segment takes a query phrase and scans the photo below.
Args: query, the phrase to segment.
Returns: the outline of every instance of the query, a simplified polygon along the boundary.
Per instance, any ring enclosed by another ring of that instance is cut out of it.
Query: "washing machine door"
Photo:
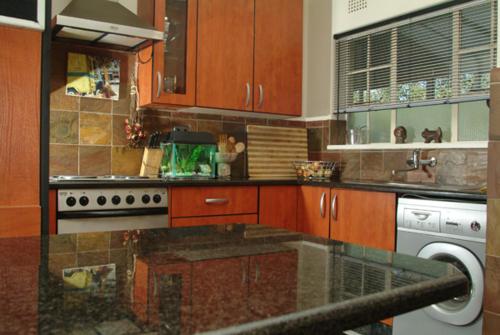
[[[481,312],[484,286],[483,281],[484,277],[483,268],[480,262],[474,254],[464,247],[449,243],[438,242],[431,243],[422,248],[417,255],[419,257],[447,262],[452,264],[464,273],[469,279],[471,287],[469,293],[463,296],[457,297],[447,301],[426,307],[424,311],[431,317],[442,322],[458,326],[463,326],[471,323],[478,317]]]

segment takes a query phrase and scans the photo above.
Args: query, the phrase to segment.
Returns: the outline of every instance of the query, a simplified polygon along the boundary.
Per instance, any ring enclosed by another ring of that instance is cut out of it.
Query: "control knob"
[[[97,202],[100,206],[104,206],[106,204],[107,200],[105,196],[100,196],[97,198]]]
[[[76,205],[76,201],[77,202],[75,197],[71,196],[66,199],[66,204],[70,207],[74,207],[72,206]]]
[[[132,205],[135,201],[135,199],[133,195],[128,195],[126,198],[126,203],[130,205]]]
[[[153,196],[153,199],[154,203],[158,204],[159,203],[160,203],[162,199],[161,196],[162,195],[157,194]]]
[[[89,202],[89,198],[86,196],[82,196],[81,198],[80,196],[79,202],[81,206],[87,206]]]
[[[116,205],[120,204],[121,200],[121,198],[117,195],[116,195],[112,197],[112,202],[115,206]]]
[[[475,221],[473,221],[470,225],[471,229],[475,232],[476,232],[480,231],[481,227],[481,224],[479,222]]]
[[[142,201],[144,204],[148,204],[150,201],[151,200],[149,195],[146,194],[142,196]]]

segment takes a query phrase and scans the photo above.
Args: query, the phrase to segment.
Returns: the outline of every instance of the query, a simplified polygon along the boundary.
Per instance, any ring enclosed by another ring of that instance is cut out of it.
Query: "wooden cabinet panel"
[[[258,319],[290,313],[296,311],[297,295],[297,285],[298,255],[296,250],[285,252],[255,256],[251,256],[249,260],[249,310],[253,319]]]
[[[175,187],[171,189],[171,206],[172,218],[218,215],[245,214],[252,214],[257,213],[257,187],[249,186],[232,186],[230,187]]]
[[[303,7],[302,0],[255,0],[255,30],[254,95],[254,110],[260,112],[274,113],[301,116],[302,100],[302,35]]]
[[[170,29],[171,35],[167,37],[169,42],[161,41],[155,42],[153,46],[142,49],[137,53],[138,69],[138,82],[140,90],[139,101],[139,106],[170,105],[195,106],[196,75],[197,13],[197,0],[187,0],[187,3],[181,1],[173,2],[168,0],[144,1],[139,1],[139,16],[148,21],[153,17],[155,26],[158,30],[165,31],[165,16],[170,18]],[[171,87],[167,90],[165,86],[166,82],[175,83],[175,87]]]
[[[191,287],[191,263],[179,263],[161,264],[164,262],[169,262],[169,256],[159,255],[153,255],[145,259],[138,259],[136,265],[136,271],[134,279],[134,302],[132,308],[137,317],[143,322],[156,326],[160,326],[163,330],[166,326],[176,334],[190,334],[191,320],[191,307],[190,303]]]
[[[198,217],[182,218],[178,218],[172,219],[171,227],[181,227],[200,226],[204,225],[225,224],[239,223],[242,224],[258,224],[258,218],[257,214],[248,214],[246,215],[234,215],[218,216]]]
[[[253,67],[254,30],[254,0],[199,0],[198,7],[198,37],[197,60],[197,93],[196,102],[197,106],[251,111],[252,107]]]
[[[332,199],[335,199],[332,211],[331,228],[331,238],[337,240],[364,245],[370,247],[379,248],[392,251],[395,250],[396,216],[396,195],[392,193],[374,192],[349,189],[332,189]]]
[[[243,323],[248,321],[247,301],[248,297],[248,285],[247,281],[248,265],[248,257],[235,257],[237,258],[219,259],[197,262],[193,264],[192,299],[192,307],[193,333],[200,332],[222,328],[230,325]],[[205,312],[210,309],[210,313]]]
[[[40,229],[39,170],[40,162],[39,149],[40,127],[41,32],[31,30],[0,26],[0,44],[5,47],[0,48],[0,81],[2,85],[0,92],[0,129],[3,139],[0,143],[0,202],[0,236],[15,236],[40,235]]]
[[[298,206],[297,225],[298,231],[320,237],[329,238],[330,197],[330,188],[310,186],[300,186],[298,197]]]
[[[259,189],[259,223],[278,228],[285,228],[293,231],[297,231],[297,206],[298,186],[261,186]]]

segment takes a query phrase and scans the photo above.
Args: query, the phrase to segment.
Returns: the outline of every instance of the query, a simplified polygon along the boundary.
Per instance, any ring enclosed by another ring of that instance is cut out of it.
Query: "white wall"
[[[330,115],[332,103],[332,68],[333,64],[332,51],[333,46],[332,23],[332,0],[304,0],[303,55],[303,117],[309,118]]]
[[[62,11],[71,1],[72,0],[52,0],[52,17],[53,17]],[[112,0],[120,3],[132,12],[137,13],[137,1],[139,0]],[[107,0],[103,0],[101,1],[105,1]]]

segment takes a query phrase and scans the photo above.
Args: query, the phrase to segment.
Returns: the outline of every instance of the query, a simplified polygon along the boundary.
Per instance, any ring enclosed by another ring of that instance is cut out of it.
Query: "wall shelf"
[[[406,143],[402,144],[382,143],[359,144],[351,145],[328,145],[327,150],[337,151],[342,150],[385,150],[402,149],[400,150],[413,149],[470,149],[468,148],[481,149],[488,148],[488,141],[464,141],[460,142],[431,143],[416,142],[418,143]]]

